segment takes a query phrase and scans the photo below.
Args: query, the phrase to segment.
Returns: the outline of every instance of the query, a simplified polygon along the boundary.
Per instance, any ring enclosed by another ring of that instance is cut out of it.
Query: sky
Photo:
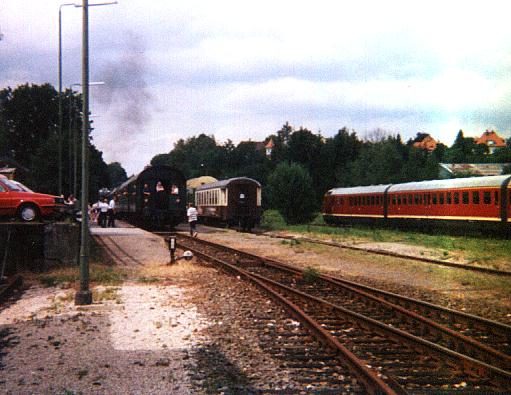
[[[105,83],[90,87],[90,107],[93,123],[93,141],[107,163],[119,161],[129,175],[140,172],[154,155],[171,152],[175,141],[204,133],[215,136],[217,142],[260,141],[279,130],[287,121],[296,129],[303,127],[328,138],[344,127],[354,130],[362,138],[379,128],[390,134],[400,133],[404,142],[418,133],[427,133],[449,146],[461,128],[466,136],[479,136],[489,128],[507,139],[511,134],[511,2],[491,0],[477,1],[318,0],[314,1],[262,0],[255,2],[223,0],[151,0],[118,0],[118,4],[89,7],[90,81]],[[0,0],[0,89],[27,83],[36,84],[51,83],[58,89],[58,12],[62,1],[44,0]],[[64,6],[62,10],[62,83],[65,88],[81,81],[81,53],[82,13],[80,7]]]

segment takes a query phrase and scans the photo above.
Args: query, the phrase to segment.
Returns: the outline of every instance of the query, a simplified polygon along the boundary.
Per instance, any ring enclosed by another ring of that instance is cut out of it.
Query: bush
[[[268,184],[268,192],[271,206],[279,211],[287,224],[297,224],[311,222],[315,213],[315,196],[312,184],[312,180],[307,170],[299,164],[293,163],[280,163],[269,177]]]

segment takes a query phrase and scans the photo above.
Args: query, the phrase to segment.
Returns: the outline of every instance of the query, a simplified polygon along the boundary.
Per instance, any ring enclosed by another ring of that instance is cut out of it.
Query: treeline
[[[25,84],[14,89],[10,88],[0,89],[0,162],[9,163],[17,168],[16,179],[37,191],[54,194],[58,194],[59,164],[59,143],[62,150],[62,193],[66,196],[76,190],[80,194],[81,186],[81,145],[82,133],[81,110],[82,106],[81,95],[68,88],[62,94],[62,136],[59,136],[58,124],[59,120],[58,92],[50,84],[38,85]],[[99,188],[114,186],[126,179],[126,173],[119,163],[107,165],[102,158],[102,152],[98,150],[90,139],[90,200],[95,200]]]
[[[332,187],[395,183],[433,179],[439,178],[439,163],[473,163],[502,162],[511,163],[511,149],[510,144],[492,155],[488,154],[486,145],[476,145],[472,138],[466,138],[461,130],[451,148],[439,143],[433,152],[413,147],[414,142],[423,138],[424,134],[417,134],[416,138],[403,142],[400,135],[391,135],[381,130],[377,130],[365,138],[359,137],[356,132],[343,127],[333,137],[326,137],[302,127],[296,130],[287,122],[280,130],[266,138],[263,144],[251,141],[242,142],[235,146],[230,140],[223,144],[218,144],[213,136],[203,134],[178,141],[169,153],[157,155],[151,160],[151,164],[169,164],[182,170],[187,178],[209,175],[219,179],[241,176],[248,176],[259,181],[265,186],[269,186],[269,181],[277,182],[272,176],[279,165],[284,163],[300,165],[310,177],[314,206],[319,208],[323,194]],[[263,146],[271,140],[274,144],[271,155],[267,156]],[[268,196],[268,191],[265,197],[265,204],[271,206],[277,197]],[[275,190],[275,185],[268,190]]]
[[[333,187],[393,183],[438,178],[439,163],[485,163],[490,162],[511,163],[510,141],[506,147],[489,156],[486,145],[476,145],[472,138],[465,138],[461,130],[451,148],[439,143],[432,153],[412,147],[414,142],[425,136],[419,133],[414,139],[403,142],[400,136],[377,130],[362,139],[356,132],[345,127],[329,138],[302,127],[297,130],[287,122],[281,129],[266,137],[263,142],[247,141],[235,145],[231,140],[219,144],[213,136],[204,134],[177,141],[169,152],[152,157],[151,164],[169,164],[182,170],[187,178],[209,175],[221,179],[239,176],[252,177],[264,185],[264,207],[277,207],[290,199],[279,200],[286,191],[293,194],[293,200],[311,201],[314,209],[318,209],[324,192]],[[66,196],[76,188],[79,195],[81,184],[81,95],[67,88],[62,94],[62,136],[58,132],[58,93],[51,84],[37,85],[24,84],[14,89],[8,88],[0,90],[0,162],[13,164],[17,169],[16,178],[36,191],[58,194],[58,172],[59,143],[62,148],[62,191]],[[98,189],[115,187],[128,178],[120,163],[105,164],[100,152],[90,139],[90,200],[96,200]],[[270,141],[274,142],[271,155],[267,155],[264,146]],[[73,170],[77,163],[76,178]],[[299,193],[306,190],[309,195]]]

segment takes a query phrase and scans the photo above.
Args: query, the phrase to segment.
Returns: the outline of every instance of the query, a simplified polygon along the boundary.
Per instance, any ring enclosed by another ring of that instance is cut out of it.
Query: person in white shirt
[[[99,214],[98,221],[101,227],[106,227],[107,223],[107,214],[109,207],[106,197],[102,201],[98,203]]]
[[[198,213],[196,208],[194,207],[192,203],[188,203],[187,215],[190,228],[190,236],[195,237],[197,237],[196,225],[197,223],[197,217]]]
[[[116,204],[115,199],[116,198],[112,197],[109,203],[109,205],[107,213],[108,218],[108,222],[107,226],[110,227],[115,227],[115,214]]]

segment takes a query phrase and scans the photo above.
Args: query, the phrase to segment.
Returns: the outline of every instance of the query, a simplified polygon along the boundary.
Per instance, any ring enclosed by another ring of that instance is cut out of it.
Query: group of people
[[[112,197],[109,202],[107,198],[100,199],[97,203],[92,205],[90,212],[90,217],[92,222],[97,222],[102,228],[109,227],[115,227],[115,218],[116,202],[114,197]]]

